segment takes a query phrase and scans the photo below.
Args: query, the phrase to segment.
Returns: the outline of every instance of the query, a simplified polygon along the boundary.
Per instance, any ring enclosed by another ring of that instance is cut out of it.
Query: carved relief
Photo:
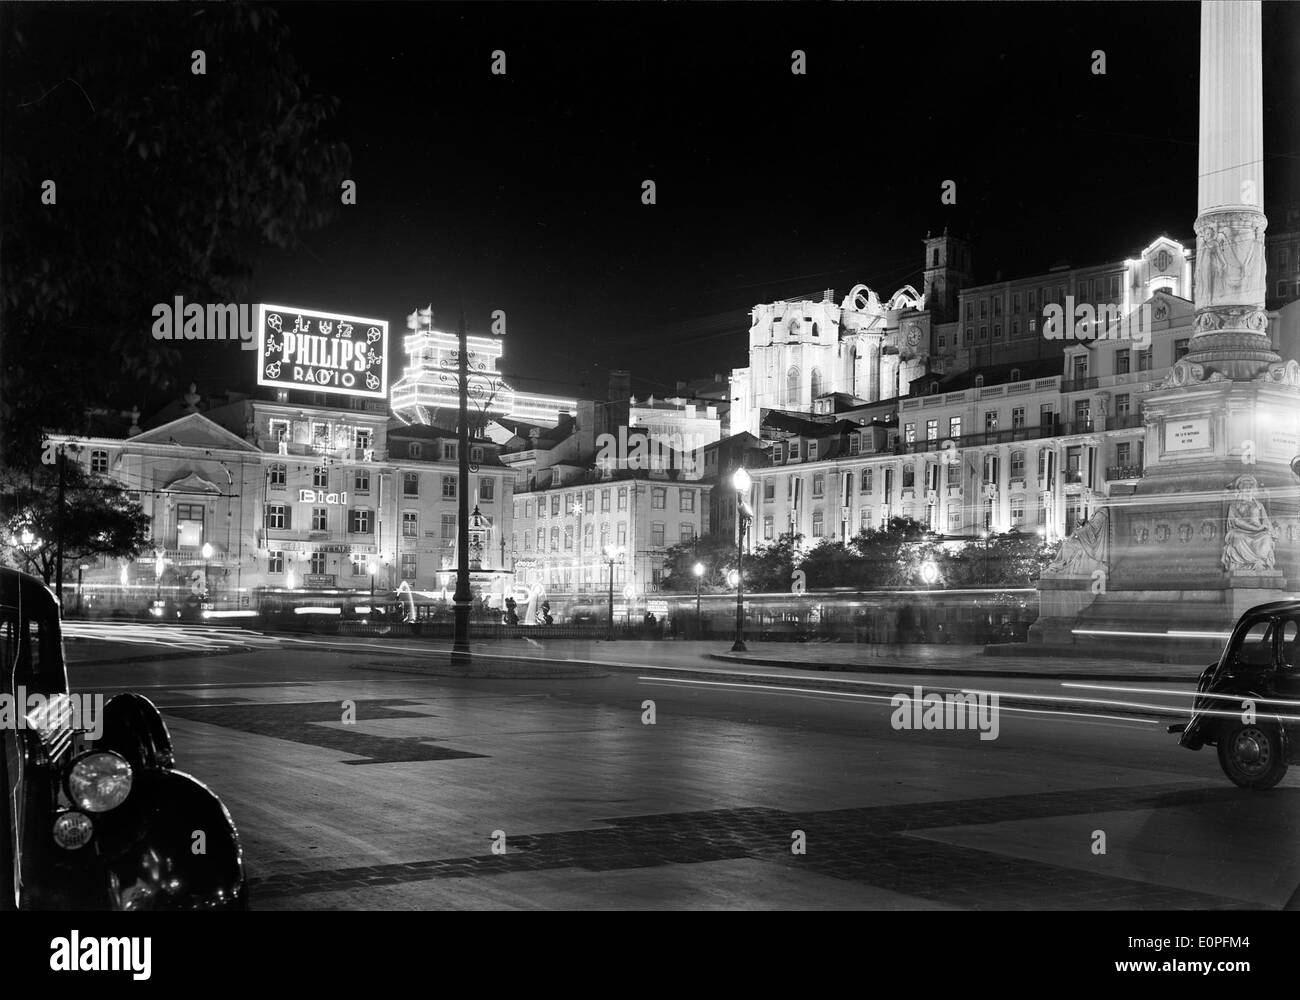
[[[1262,213],[1255,211],[1228,211],[1215,213],[1198,221],[1195,227],[1197,235],[1197,306],[1202,307],[1229,304],[1260,302],[1264,301],[1264,234],[1267,223]]]
[[[1271,366],[1268,370],[1267,375],[1268,380],[1274,382],[1300,388],[1300,363],[1293,359],[1281,364]]]

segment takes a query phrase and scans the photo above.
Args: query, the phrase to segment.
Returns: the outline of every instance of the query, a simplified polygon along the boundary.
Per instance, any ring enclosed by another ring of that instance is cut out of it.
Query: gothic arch
[[[786,377],[786,393],[785,400],[787,407],[793,407],[798,405],[800,398],[800,372],[798,367],[791,367],[788,371]]]

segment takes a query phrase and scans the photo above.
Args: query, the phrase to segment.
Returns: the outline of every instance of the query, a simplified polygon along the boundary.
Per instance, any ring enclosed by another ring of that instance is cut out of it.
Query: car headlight
[[[117,808],[128,797],[132,784],[132,770],[130,764],[119,754],[109,751],[91,751],[74,760],[67,776],[66,789],[68,796],[75,806],[88,812],[101,813]]]

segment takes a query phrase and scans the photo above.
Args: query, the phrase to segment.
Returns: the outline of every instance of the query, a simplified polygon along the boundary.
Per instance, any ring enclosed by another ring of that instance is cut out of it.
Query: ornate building
[[[860,283],[837,305],[832,290],[826,290],[821,301],[801,300],[759,304],[752,309],[749,336],[749,367],[732,370],[732,432],[758,434],[764,409],[812,413],[815,399],[830,393],[841,393],[869,402],[905,395],[912,381],[927,369],[930,350],[930,315],[925,309],[925,299],[909,284],[882,303],[875,291]]]

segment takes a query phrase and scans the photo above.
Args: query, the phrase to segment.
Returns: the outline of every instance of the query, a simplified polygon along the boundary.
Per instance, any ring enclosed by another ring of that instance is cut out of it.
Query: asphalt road
[[[803,683],[683,675],[680,651],[624,648],[622,660],[645,662],[591,678],[471,679],[406,673],[438,658],[410,646],[383,657],[383,643],[346,641],[327,647],[265,637],[241,654],[161,648],[158,659],[70,666],[74,690],[141,690],[162,706],[176,742],[179,766],[208,782],[225,800],[241,831],[256,909],[594,908],[1149,909],[1280,908],[1300,883],[1300,768],[1269,793],[1239,791],[1222,776],[1212,751],[1188,752],[1164,731],[1168,720],[1132,707],[1109,712],[1062,702],[1059,681],[1001,680],[987,689],[1038,696],[1023,708],[1003,699],[995,731],[895,729],[890,694],[911,691],[917,677],[874,676],[871,687],[820,690]],[[1183,703],[1187,685],[1145,685],[1106,696],[1138,705]],[[610,661],[613,647],[595,644],[588,659]]]

